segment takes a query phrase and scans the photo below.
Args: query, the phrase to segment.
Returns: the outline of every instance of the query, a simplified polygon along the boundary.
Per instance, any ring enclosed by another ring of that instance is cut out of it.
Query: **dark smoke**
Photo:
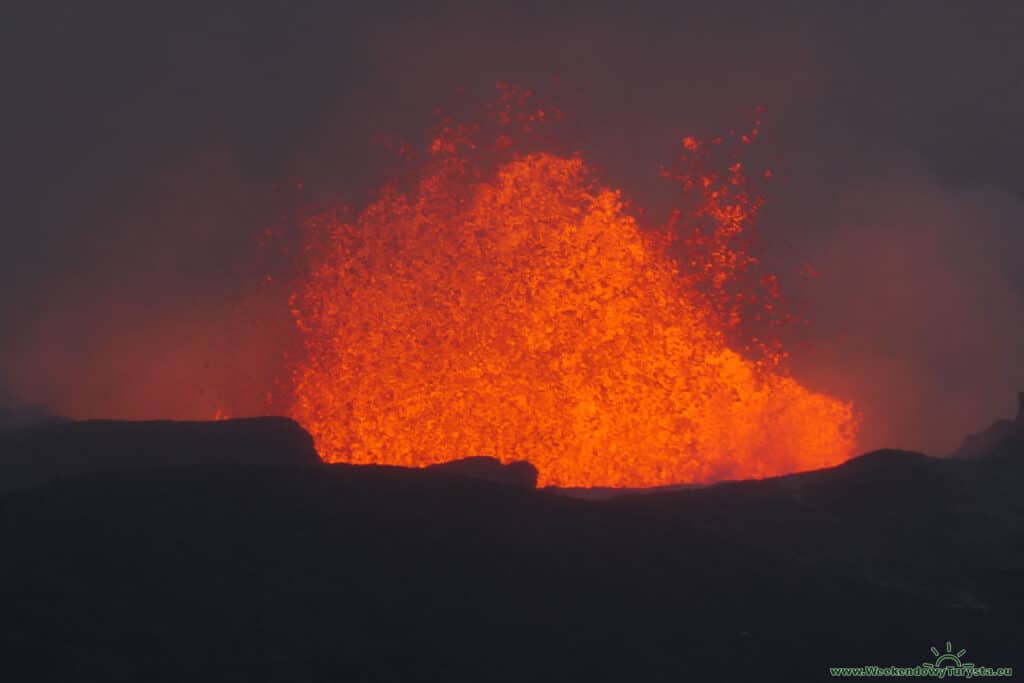
[[[1024,355],[1024,294],[1019,281],[1019,255],[1024,247],[1024,234],[1019,230],[1024,201],[1000,189],[953,190],[923,176],[893,173],[851,185],[836,197],[831,219],[836,234],[815,247],[814,261],[822,275],[812,285],[810,318],[815,322],[814,345],[797,366],[811,378],[820,377],[824,388],[855,400],[866,417],[860,443],[865,450],[885,446],[912,448],[940,456],[953,450],[965,433],[1012,414],[1016,392],[1024,383],[1024,371],[1018,362]]]

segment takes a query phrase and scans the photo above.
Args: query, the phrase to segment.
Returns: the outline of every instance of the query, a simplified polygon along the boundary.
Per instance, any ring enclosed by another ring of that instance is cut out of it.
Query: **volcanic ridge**
[[[0,534],[6,550],[0,556],[0,655],[11,680],[281,681],[742,680],[822,680],[830,666],[922,661],[931,643],[954,639],[980,661],[1011,666],[1019,649],[1024,591],[1024,419],[1002,424],[951,459],[901,451],[875,451],[828,469],[674,490],[622,491],[585,500],[556,489],[534,489],[536,469],[480,457],[426,468],[321,463],[305,430],[283,417],[203,423],[93,421],[21,428],[0,435]]]

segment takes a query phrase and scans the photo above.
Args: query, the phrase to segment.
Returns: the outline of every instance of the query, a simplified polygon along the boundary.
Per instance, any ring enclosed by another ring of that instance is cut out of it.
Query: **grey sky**
[[[766,151],[781,160],[782,179],[771,188],[763,229],[772,256],[784,270],[810,260],[822,274],[812,288],[810,348],[794,360],[798,376],[810,385],[854,400],[865,413],[864,447],[884,444],[942,452],[953,447],[961,434],[1013,409],[1014,390],[1024,387],[1024,175],[1019,171],[1024,148],[1024,2],[852,2],[792,3],[448,3],[443,10],[416,3],[303,3],[302,8],[251,3],[85,4],[68,2],[15,10],[0,29],[5,95],[1,122],[4,223],[0,237],[0,391],[8,402],[41,404],[70,416],[204,417],[221,405],[240,413],[258,409],[275,373],[287,331],[264,322],[280,302],[257,285],[263,272],[277,268],[253,247],[259,232],[290,209],[274,184],[301,175],[311,192],[362,198],[382,173],[369,156],[369,137],[378,131],[420,137],[457,85],[477,90],[504,79],[548,90],[568,114],[585,152],[609,181],[643,202],[650,200],[655,170],[681,135],[721,133],[755,105],[767,106]]]

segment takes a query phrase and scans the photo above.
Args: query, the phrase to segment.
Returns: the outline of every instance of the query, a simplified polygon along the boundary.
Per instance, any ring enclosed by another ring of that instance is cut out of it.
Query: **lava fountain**
[[[292,298],[292,313],[305,341],[293,363],[291,415],[311,432],[326,461],[422,466],[479,454],[493,455],[503,461],[528,460],[538,468],[541,485],[639,487],[767,476],[837,464],[852,455],[857,419],[850,404],[805,389],[785,371],[784,352],[763,337],[743,346],[734,332],[753,301],[763,314],[777,305],[773,278],[758,279],[770,295],[759,298],[741,286],[748,266],[756,262],[741,239],[758,206],[737,162],[722,174],[666,170],[697,198],[696,205],[676,211],[663,230],[644,230],[620,191],[602,186],[581,156],[538,151],[515,152],[511,130],[534,132],[553,114],[530,103],[529,94],[507,88],[491,111],[498,133],[442,120],[426,160],[409,183],[388,183],[372,203],[356,215],[324,210],[307,220],[306,275]],[[704,143],[687,137],[682,151],[697,159]],[[672,258],[669,247],[675,241],[687,257]]]

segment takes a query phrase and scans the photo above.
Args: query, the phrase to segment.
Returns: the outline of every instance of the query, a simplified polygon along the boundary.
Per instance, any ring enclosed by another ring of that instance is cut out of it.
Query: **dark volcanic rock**
[[[873,663],[913,666],[928,657],[928,646],[950,638],[986,666],[1019,666],[1020,614],[1024,613],[1024,510],[1022,458],[951,461],[898,452],[878,452],[836,468],[784,477],[594,502],[415,469],[373,466],[168,468],[87,474],[0,496],[0,668],[11,681],[392,681],[405,683],[445,681],[829,681],[828,666]]]
[[[872,664],[913,666],[929,658],[928,647],[950,639],[983,666],[1019,666],[1024,588],[1024,440],[1012,440],[994,456],[953,461],[900,451],[876,451],[834,468],[757,481],[730,482],[696,489],[627,495],[597,502],[483,481],[456,471],[487,472],[503,468],[480,458],[424,470],[379,466],[241,466],[231,460],[209,467],[128,468],[87,473],[0,495],[0,679],[16,681],[193,682],[250,681],[392,681],[406,683],[449,681],[829,681],[828,666]]]
[[[1006,420],[998,420],[988,428],[980,432],[967,436],[956,451],[950,454],[950,458],[963,459],[981,457],[1000,450],[1005,442],[1024,433],[1024,427],[1021,422]]]
[[[1018,408],[1015,420],[998,420],[985,430],[967,436],[962,442],[958,449],[947,456],[956,459],[967,459],[987,456],[1013,449],[1013,442],[1024,439],[1024,392],[1019,392],[1018,397]]]
[[[312,437],[293,420],[281,417],[261,417],[208,422],[152,421],[136,422],[101,420],[48,424],[0,433],[0,491],[36,484],[58,476],[69,476],[96,471],[119,471],[142,468],[194,465],[316,465],[321,463],[314,447]]]
[[[35,406],[13,405],[7,405],[0,397],[0,435],[6,432],[15,430],[65,422],[70,420],[50,413],[43,408]]]
[[[478,479],[486,480],[523,488],[535,488],[538,476],[538,469],[527,461],[517,461],[506,464],[502,464],[498,459],[487,456],[474,456],[427,467],[428,471],[443,472]]]

